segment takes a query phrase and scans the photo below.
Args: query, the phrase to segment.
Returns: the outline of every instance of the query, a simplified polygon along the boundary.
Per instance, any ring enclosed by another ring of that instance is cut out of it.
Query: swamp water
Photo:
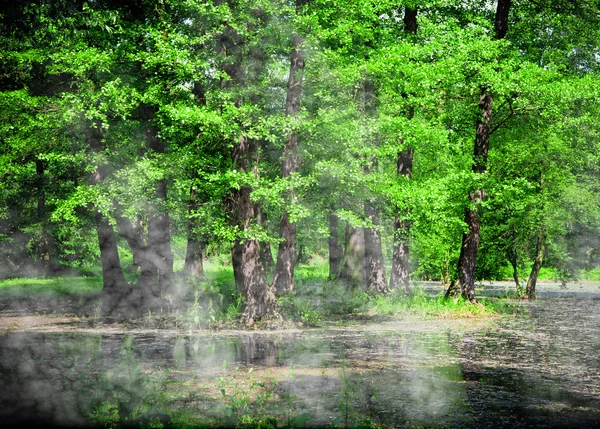
[[[486,320],[436,321],[410,321],[308,330],[269,332],[226,331],[214,333],[135,332],[63,330],[46,327],[7,331],[0,336],[0,426],[5,423],[65,426],[121,426],[150,427],[198,425],[223,426],[243,425],[368,427],[372,425],[403,427],[600,427],[600,299],[558,298],[523,304],[523,314]]]

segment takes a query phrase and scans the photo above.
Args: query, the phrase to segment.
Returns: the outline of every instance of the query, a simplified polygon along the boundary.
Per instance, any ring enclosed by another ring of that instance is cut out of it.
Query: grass
[[[55,294],[63,296],[78,296],[91,294],[100,292],[102,288],[102,278],[98,277],[56,277],[54,278],[22,278],[8,279],[0,281],[0,298],[14,299],[23,298],[29,298],[35,296],[41,296],[49,294]]]
[[[462,299],[452,300],[427,295],[423,289],[416,286],[410,296],[392,291],[385,297],[358,289],[349,291],[342,282],[328,280],[328,265],[323,258],[316,257],[308,264],[300,264],[296,270],[296,289],[294,295],[287,295],[279,298],[279,304],[285,320],[296,322],[303,326],[318,327],[325,325],[330,321],[338,321],[342,318],[403,318],[408,316],[430,319],[485,317],[503,313],[513,313],[518,308],[508,300],[493,298],[480,298],[480,305],[468,305]],[[226,258],[216,258],[204,264],[205,278],[202,282],[180,279],[180,304],[173,310],[179,326],[189,329],[235,327],[243,309],[243,301],[236,289],[231,267]],[[0,281],[0,299],[23,299],[56,295],[75,298],[100,293],[102,286],[101,276],[89,277],[23,278]]]
[[[486,317],[506,313],[513,313],[518,310],[518,306],[506,300],[498,299],[480,298],[477,305],[467,303],[461,296],[457,299],[446,299],[442,296],[427,296],[422,289],[415,288],[410,295],[392,293],[387,296],[379,296],[371,300],[368,306],[372,313],[383,315],[400,316],[405,315],[418,316],[424,318],[459,318]]]

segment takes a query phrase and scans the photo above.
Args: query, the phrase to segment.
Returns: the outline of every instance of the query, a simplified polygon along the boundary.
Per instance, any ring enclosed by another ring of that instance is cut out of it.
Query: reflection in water
[[[174,411],[219,423],[219,416],[260,408],[281,418],[305,415],[310,426],[340,424],[368,419],[378,424],[394,426],[501,427],[527,426],[548,427],[572,426],[595,427],[600,420],[600,300],[541,300],[529,306],[529,315],[501,318],[480,327],[461,328],[441,322],[420,331],[402,324],[270,334],[262,331],[232,335],[182,335],[155,334],[105,335],[17,332],[0,336],[0,423],[39,423],[61,425],[110,424],[106,416],[117,415],[120,423],[155,418],[166,424]],[[256,392],[271,389],[268,402]]]

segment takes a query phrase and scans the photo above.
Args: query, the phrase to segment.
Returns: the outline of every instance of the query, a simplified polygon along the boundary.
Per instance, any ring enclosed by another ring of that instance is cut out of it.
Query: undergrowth
[[[279,298],[280,310],[284,320],[307,327],[319,327],[332,320],[357,316],[397,318],[412,316],[427,318],[457,318],[484,317],[502,313],[509,313],[517,311],[518,306],[506,299],[490,298],[480,298],[480,305],[467,304],[463,299],[447,300],[440,296],[432,296],[419,287],[414,287],[412,293],[408,295],[392,290],[385,296],[345,287],[344,282],[329,280],[327,264],[321,261],[311,264],[302,264],[296,268],[296,287],[294,293]],[[172,296],[174,304],[168,312],[176,321],[177,326],[188,330],[222,328],[239,326],[239,320],[244,309],[244,302],[236,287],[231,268],[216,261],[205,265],[205,278],[201,280],[190,280],[183,277],[178,277],[176,296]],[[102,279],[98,277],[58,277],[45,279],[31,278],[11,279],[0,281],[0,297],[9,299],[42,297],[51,294],[78,297],[96,294],[102,290]]]
[[[480,299],[478,304],[472,304],[467,302],[461,297],[454,299],[447,299],[443,296],[428,296],[423,289],[418,287],[413,289],[412,293],[407,295],[393,291],[386,296],[377,296],[371,299],[368,305],[369,312],[382,315],[411,315],[429,318],[462,318],[491,316],[503,313],[511,313],[517,310],[518,306],[502,299]]]

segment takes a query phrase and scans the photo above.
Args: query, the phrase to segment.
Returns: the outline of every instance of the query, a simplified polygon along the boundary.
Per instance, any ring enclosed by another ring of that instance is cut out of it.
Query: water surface
[[[557,298],[525,303],[523,314],[485,320],[441,321],[409,321],[300,331],[191,333],[170,331],[138,332],[91,330],[84,332],[42,328],[4,332],[0,337],[0,422],[87,425],[100,424],[109,413],[140,419],[157,416],[166,424],[182,414],[217,425],[227,425],[244,414],[268,413],[280,418],[304,415],[307,426],[351,426],[364,421],[393,427],[600,427],[600,299]]]

